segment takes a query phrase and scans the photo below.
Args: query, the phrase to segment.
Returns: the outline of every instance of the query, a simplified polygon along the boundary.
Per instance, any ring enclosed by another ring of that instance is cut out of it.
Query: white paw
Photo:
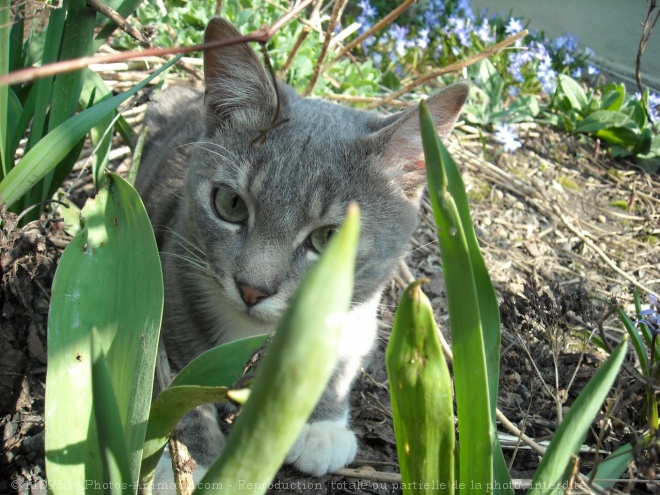
[[[177,493],[173,473],[171,457],[168,448],[166,448],[163,453],[156,468],[152,488],[152,495],[176,495]],[[204,475],[206,474],[207,468],[197,464],[197,467],[193,473],[193,479],[195,487],[199,484]]]
[[[357,451],[357,443],[354,433],[347,429],[343,422],[322,421],[305,425],[303,430],[286,459],[286,463],[292,464],[302,472],[316,476],[320,476],[341,468],[353,461]]]

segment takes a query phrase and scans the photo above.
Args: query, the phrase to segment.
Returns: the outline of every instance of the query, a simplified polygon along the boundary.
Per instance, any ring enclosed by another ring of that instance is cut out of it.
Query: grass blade
[[[593,420],[610,390],[625,357],[628,337],[624,337],[623,342],[615,348],[610,356],[591,379],[580,393],[554,435],[532,481],[532,488],[528,491],[528,495],[536,495],[552,493],[565,493],[567,488],[565,484],[568,478],[566,472],[572,457],[579,451]]]
[[[9,99],[9,94],[10,88],[6,85],[0,85],[0,178],[6,176],[10,169],[13,162],[13,157],[8,156],[8,144],[11,139],[8,127]],[[0,75],[6,75],[9,71],[10,48],[11,26],[9,21],[11,12],[9,4],[6,1],[0,7]]]

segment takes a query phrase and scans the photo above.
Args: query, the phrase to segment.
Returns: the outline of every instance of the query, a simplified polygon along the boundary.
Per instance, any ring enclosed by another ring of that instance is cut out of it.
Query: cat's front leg
[[[353,461],[357,452],[357,441],[355,435],[348,427],[348,389],[342,393],[344,374],[349,371],[344,363],[339,363],[330,382],[326,388],[309,421],[304,427],[297,440],[286,459],[286,463],[293,464],[299,471],[316,476],[320,476],[341,468]]]
[[[372,300],[357,306],[348,314],[340,345],[339,359],[331,378],[311,416],[286,459],[286,463],[292,464],[302,472],[316,476],[320,476],[340,469],[353,461],[357,452],[357,440],[354,432],[349,429],[349,400],[352,384],[367,361],[375,340],[377,327],[376,312],[379,294]]]

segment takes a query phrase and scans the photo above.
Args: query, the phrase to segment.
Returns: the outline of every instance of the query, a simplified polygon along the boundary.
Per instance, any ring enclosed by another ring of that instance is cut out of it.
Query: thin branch
[[[656,23],[660,17],[660,9],[656,14],[653,20],[653,12],[657,7],[656,0],[648,0],[649,8],[644,22],[642,26],[642,33],[637,54],[635,66],[635,76],[638,89],[641,95],[643,93],[643,89],[641,77],[641,59]],[[650,111],[646,102],[642,99],[641,101],[649,122],[650,122],[654,132],[658,132],[654,122],[651,118]]]
[[[151,43],[144,36],[139,30],[126,21],[126,19],[113,9],[99,0],[86,0],[87,5],[95,10],[109,19],[129,35],[145,47],[150,47]]]
[[[408,93],[413,89],[430,80],[438,77],[447,73],[456,72],[474,64],[490,56],[520,39],[529,33],[526,29],[508,38],[484,51],[474,55],[464,61],[455,63],[438,70],[422,76],[414,80],[397,91],[388,95],[378,103],[371,104],[366,108],[374,108],[386,104],[404,94]]]
[[[379,31],[392,22],[411,4],[416,0],[405,0],[401,5],[392,11],[368,30],[343,48],[336,57],[323,68],[323,72],[327,71],[331,66],[347,53],[357,46],[374,33]]]
[[[165,48],[152,48],[141,51],[133,51],[91,56],[57,62],[38,67],[34,67],[13,72],[0,77],[0,84],[11,85],[31,81],[38,78],[81,69],[91,64],[97,64],[119,62],[142,57],[186,53],[213,49],[251,41],[265,43],[284,25],[299,12],[314,0],[303,0],[269,27],[267,25],[247,35],[229,39],[217,40],[207,43],[189,46]]]
[[[328,49],[333,36],[333,33],[338,20],[339,15],[346,0],[336,0],[324,37],[323,44],[318,59],[311,78],[307,87],[304,92],[305,96],[309,95],[312,91],[318,80],[321,71],[322,65],[327,55]]]
[[[279,71],[279,76],[283,78],[288,70],[293,61],[295,56],[305,40],[311,32],[311,28],[307,26],[303,26],[303,29],[298,37],[285,62]]]

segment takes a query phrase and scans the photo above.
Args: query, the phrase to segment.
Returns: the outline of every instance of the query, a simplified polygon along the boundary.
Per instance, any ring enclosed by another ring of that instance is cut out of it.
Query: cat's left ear
[[[206,91],[205,101],[207,112],[207,125],[212,128],[233,118],[257,127],[262,127],[272,121],[277,105],[277,95],[271,79],[262,64],[256,52],[246,42],[205,51],[204,60]],[[210,20],[205,32],[204,42],[210,42],[239,38],[241,35],[237,28],[224,18],[215,17]]]
[[[399,182],[407,196],[413,199],[418,199],[426,180],[425,166],[418,106],[386,118],[380,131],[378,131],[379,138],[385,141],[383,153],[387,167],[394,171]],[[443,141],[449,136],[465,102],[469,91],[469,85],[463,81],[449,86],[427,99],[426,103],[432,115],[439,135]]]

